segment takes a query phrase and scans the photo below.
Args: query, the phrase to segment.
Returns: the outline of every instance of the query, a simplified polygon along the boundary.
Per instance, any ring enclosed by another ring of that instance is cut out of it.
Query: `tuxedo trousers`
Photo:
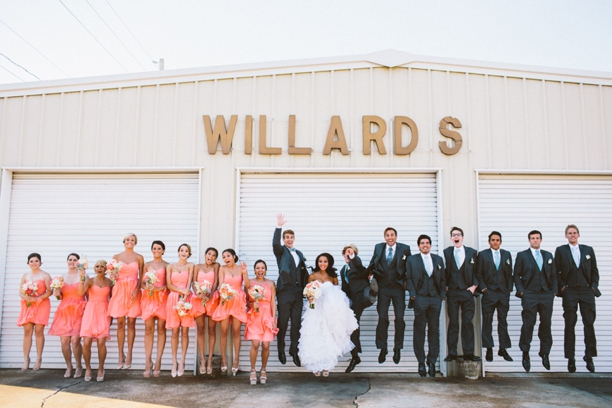
[[[303,297],[301,292],[294,292],[292,297],[283,295],[278,296],[278,327],[279,331],[277,337],[279,351],[285,351],[285,337],[289,324],[289,320],[291,321],[290,338],[290,344],[289,355],[297,355],[299,338],[300,338],[301,321],[303,305]]]
[[[565,358],[575,358],[575,326],[577,322],[577,311],[579,306],[584,328],[585,357],[593,357],[597,356],[596,340],[594,328],[594,323],[596,318],[595,297],[593,290],[589,287],[581,288],[573,288],[567,287],[562,291],[565,326],[564,339],[564,344]]]
[[[487,289],[483,294],[481,300],[483,320],[482,325],[482,345],[486,348],[494,348],[494,342],[492,333],[494,312],[497,310],[497,332],[499,340],[499,348],[504,349],[511,348],[511,340],[508,331],[507,315],[508,315],[510,300],[510,293],[505,293],[498,289]]]
[[[381,286],[379,286],[377,309],[379,318],[376,330],[376,347],[379,349],[388,349],[388,345],[389,309],[390,304],[393,303],[395,328],[394,343],[394,350],[403,349],[405,327],[404,312],[406,308],[405,291],[400,288],[394,288],[392,289]]]
[[[475,304],[474,297],[470,291],[458,289],[450,289],[447,294],[447,310],[449,318],[447,343],[448,349],[448,354],[452,356],[457,356],[457,348],[459,333],[459,308],[461,308],[461,335],[463,355],[474,355],[474,326],[472,321],[475,313]]]
[[[437,296],[425,296],[417,295],[414,304],[414,316],[413,349],[419,363],[423,364],[426,362],[435,364],[438,358],[440,345],[439,338],[439,321],[442,304],[442,299]],[[424,349],[425,341],[425,335],[426,329],[429,348],[428,353],[426,358]]]
[[[540,317],[540,322],[538,330],[538,335],[540,342],[540,355],[549,354],[553,343],[551,331],[551,322],[553,310],[554,296],[550,290],[537,292],[525,290],[522,296],[521,301],[523,310],[521,314],[523,322],[519,342],[520,349],[524,352],[529,352],[538,313]]]
[[[365,309],[371,305],[371,303],[365,300],[364,296],[359,296],[358,299],[352,302],[351,307],[355,315],[358,325],[360,324],[360,319],[362,314]],[[361,344],[360,339],[360,327],[358,326],[356,330],[351,333],[351,340],[355,347],[351,351],[351,355],[355,357],[362,352]]]

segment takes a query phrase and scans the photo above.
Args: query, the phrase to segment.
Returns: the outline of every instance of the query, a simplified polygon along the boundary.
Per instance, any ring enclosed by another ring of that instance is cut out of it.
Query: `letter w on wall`
[[[217,148],[220,141],[223,154],[228,155],[231,149],[234,134],[237,121],[237,115],[231,115],[229,126],[226,128],[224,116],[220,115],[216,116],[215,124],[213,130],[211,119],[209,115],[204,115],[203,117],[208,149],[209,154],[212,155],[216,154]]]

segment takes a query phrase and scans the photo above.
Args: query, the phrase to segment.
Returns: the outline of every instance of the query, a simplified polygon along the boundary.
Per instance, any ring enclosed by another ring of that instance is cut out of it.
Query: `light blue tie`
[[[424,256],[424,265],[427,273],[430,278],[432,276],[433,268],[433,263],[429,257],[430,256]]]
[[[497,271],[498,269],[499,271],[500,261],[500,256],[499,251],[494,251],[494,263]]]
[[[387,260],[387,264],[389,264],[390,265],[393,259],[393,247],[390,247],[388,252],[386,260]]]
[[[454,258],[458,269],[462,268],[461,267],[460,250],[459,248],[455,248],[454,254]]]
[[[580,252],[578,247],[576,246],[572,246],[572,255],[577,268],[581,267],[580,266]]]
[[[540,250],[536,250],[535,252],[536,254],[535,259],[539,269],[542,270],[543,262],[542,256],[541,255]]]
[[[348,270],[348,266],[345,266],[344,274],[346,283],[349,283]]]

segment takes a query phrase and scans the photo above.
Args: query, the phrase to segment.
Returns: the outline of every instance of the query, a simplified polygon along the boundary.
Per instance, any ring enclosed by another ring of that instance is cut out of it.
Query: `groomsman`
[[[480,290],[483,294],[482,299],[482,312],[483,316],[482,331],[482,339],[483,345],[486,349],[486,361],[493,362],[493,352],[494,342],[492,334],[493,315],[497,308],[497,313],[499,345],[498,355],[502,357],[507,361],[514,361],[506,350],[511,347],[511,341],[508,332],[507,316],[509,308],[510,297],[513,287],[513,279],[512,258],[510,252],[500,249],[502,242],[501,232],[493,231],[488,236],[490,248],[482,251],[478,255],[476,266],[476,272]]]
[[[289,352],[293,359],[294,364],[299,367],[301,365],[298,355],[298,345],[300,333],[303,298],[303,290],[307,283],[309,275],[306,268],[305,259],[301,251],[296,250],[293,246],[295,238],[294,232],[288,229],[282,234],[284,245],[281,245],[281,227],[286,223],[283,214],[277,214],[277,227],[274,233],[272,247],[278,266],[279,276],[277,282],[278,322],[278,357],[281,364],[286,364],[285,345],[285,336],[290,319],[291,321],[290,337],[291,341]]]
[[[463,245],[464,234],[461,228],[453,227],[450,232],[453,245],[444,250],[444,255],[446,267],[445,276],[447,287],[447,310],[449,319],[447,340],[448,354],[444,361],[449,362],[457,359],[457,348],[459,333],[459,309],[461,309],[461,335],[464,360],[481,361],[480,357],[474,355],[474,327],[472,322],[475,312],[475,291],[478,285],[475,270],[477,255],[477,250]]]
[[[522,308],[522,324],[519,346],[523,353],[522,365],[528,373],[531,367],[529,352],[538,312],[540,316],[538,335],[540,342],[540,348],[539,355],[542,359],[542,364],[546,369],[550,370],[549,354],[553,343],[551,332],[551,321],[553,310],[554,299],[557,289],[557,275],[553,261],[553,257],[551,253],[540,249],[542,238],[541,231],[534,230],[528,233],[530,248],[517,254],[514,275],[517,297],[521,298]]]
[[[595,298],[601,295],[598,288],[599,280],[599,274],[593,247],[577,244],[580,236],[577,225],[568,225],[565,230],[565,235],[568,241],[567,245],[559,246],[555,253],[555,259],[559,288],[559,292],[563,299],[565,326],[564,340],[565,356],[568,360],[568,371],[573,374],[576,370],[575,351],[575,327],[577,320],[577,310],[579,305],[584,328],[584,340],[586,348],[584,359],[587,369],[591,372],[595,372],[593,357],[597,356],[596,341],[594,323],[596,317]]]
[[[368,272],[362,263],[358,255],[358,249],[355,245],[351,244],[344,247],[342,251],[346,264],[340,271],[341,283],[341,287],[351,301],[351,308],[355,314],[358,324],[364,309],[372,305],[376,300],[376,296],[370,296],[370,283],[368,279]],[[362,352],[360,340],[360,332],[359,327],[351,333],[351,341],[355,346],[351,351],[352,358],[346,371],[348,373],[354,370],[355,366],[361,362],[359,355]]]
[[[368,268],[376,277],[378,285],[378,297],[377,310],[379,318],[376,330],[376,346],[380,351],[378,360],[381,364],[385,362],[388,351],[388,335],[389,319],[388,312],[390,303],[393,303],[395,319],[394,353],[393,358],[394,363],[399,364],[401,357],[401,350],[403,346],[405,326],[404,317],[404,311],[406,307],[405,298],[406,258],[411,255],[410,246],[397,242],[397,231],[391,227],[387,227],[384,232],[385,242],[376,245]]]
[[[419,363],[418,373],[422,378],[427,375],[426,361],[428,366],[430,377],[435,377],[435,364],[439,355],[439,320],[442,304],[445,297],[446,287],[443,257],[430,253],[431,245],[431,238],[426,235],[420,235],[417,241],[420,253],[409,257],[407,261],[407,285],[410,296],[414,303],[414,318],[413,349]],[[424,348],[426,327],[428,339],[429,350],[426,358]]]

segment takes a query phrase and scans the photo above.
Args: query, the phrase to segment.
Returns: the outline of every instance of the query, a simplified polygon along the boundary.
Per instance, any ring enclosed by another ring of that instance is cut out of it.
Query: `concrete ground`
[[[81,408],[228,407],[434,407],[612,407],[612,374],[507,374],[476,380],[466,380],[454,378],[421,378],[414,374],[355,374],[333,373],[327,378],[318,378],[306,373],[268,373],[268,385],[249,386],[249,372],[240,372],[237,377],[210,379],[188,375],[173,379],[168,372],[162,372],[162,377],[145,379],[140,371],[108,370],[104,382],[95,382],[86,382],[81,379],[63,379],[63,370],[22,371],[13,369],[0,370],[0,407],[30,408]]]

